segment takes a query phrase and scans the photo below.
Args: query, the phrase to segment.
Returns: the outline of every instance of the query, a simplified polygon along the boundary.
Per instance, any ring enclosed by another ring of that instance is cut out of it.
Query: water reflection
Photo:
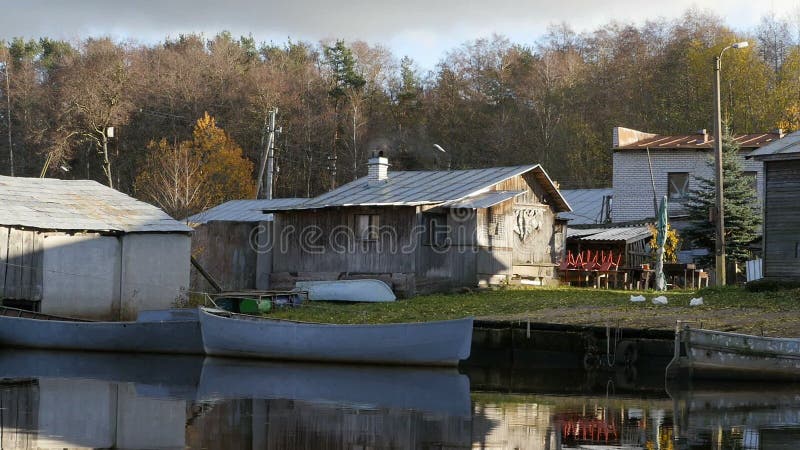
[[[551,370],[496,372],[470,369],[468,377],[451,370],[319,365],[170,356],[61,353],[34,351],[0,351],[0,449],[68,448],[397,449],[414,448],[461,449],[764,449],[796,448],[800,435],[800,391],[793,386],[701,385],[665,388],[656,377],[631,377],[630,373]]]

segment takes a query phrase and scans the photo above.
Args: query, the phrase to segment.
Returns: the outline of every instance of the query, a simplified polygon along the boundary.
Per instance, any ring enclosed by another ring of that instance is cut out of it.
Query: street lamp
[[[724,200],[721,130],[720,80],[721,58],[724,52],[731,48],[738,49],[745,48],[749,45],[747,41],[742,41],[730,45],[726,47],[715,57],[714,66],[715,79],[714,86],[714,140],[715,162],[716,206],[716,229],[715,252],[716,286],[724,286],[726,283],[726,260],[724,236],[725,231],[723,198]]]

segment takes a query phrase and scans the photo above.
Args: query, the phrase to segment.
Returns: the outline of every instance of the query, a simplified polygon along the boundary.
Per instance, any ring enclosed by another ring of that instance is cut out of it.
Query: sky
[[[735,29],[748,30],[755,28],[763,15],[772,12],[777,16],[794,17],[797,23],[800,0],[668,0],[394,0],[220,0],[212,2],[204,0],[0,0],[0,40],[22,35],[28,38],[49,37],[74,41],[87,37],[109,36],[115,39],[151,44],[185,33],[197,32],[212,36],[222,30],[229,30],[234,36],[251,35],[259,42],[284,43],[287,39],[309,41],[337,38],[359,39],[389,47],[397,56],[409,55],[423,68],[432,68],[445,53],[464,42],[496,33],[502,34],[519,43],[532,43],[547,30],[548,25],[565,22],[577,31],[589,31],[612,20],[640,23],[649,19],[678,17],[689,8],[713,11]]]

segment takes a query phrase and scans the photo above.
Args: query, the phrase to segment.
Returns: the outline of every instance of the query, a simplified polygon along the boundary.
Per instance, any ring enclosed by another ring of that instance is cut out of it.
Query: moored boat
[[[113,322],[93,321],[50,315],[7,307],[0,307],[0,347],[16,347],[64,350],[188,354],[203,354],[203,348],[197,313],[197,309],[178,309],[141,312],[135,322]]]
[[[200,307],[200,322],[204,347],[207,355],[310,361],[329,361],[359,363],[452,366],[469,357],[472,335],[473,318],[434,322],[360,325],[323,324],[269,319],[232,313],[222,310]]]
[[[314,301],[336,301],[359,302],[392,302],[397,299],[392,290],[387,284],[380,280],[370,279],[357,279],[355,280],[313,281],[301,281],[296,283],[296,289],[303,291],[308,293],[308,299]]]
[[[675,354],[667,369],[667,378],[687,377],[692,378],[727,379],[780,380],[800,380],[800,338],[783,338],[765,337],[718,331],[693,328],[685,324],[679,325],[675,337]]]

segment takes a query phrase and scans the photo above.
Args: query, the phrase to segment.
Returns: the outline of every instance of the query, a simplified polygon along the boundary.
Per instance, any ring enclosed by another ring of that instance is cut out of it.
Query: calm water
[[[255,362],[209,358],[0,351],[0,445],[4,449],[65,448],[352,449],[571,449],[800,449],[800,390],[794,386],[722,386],[717,384],[665,389],[659,373],[640,374],[623,371],[594,373],[563,369],[509,371],[505,370],[471,369],[465,375],[452,370],[407,369]]]

